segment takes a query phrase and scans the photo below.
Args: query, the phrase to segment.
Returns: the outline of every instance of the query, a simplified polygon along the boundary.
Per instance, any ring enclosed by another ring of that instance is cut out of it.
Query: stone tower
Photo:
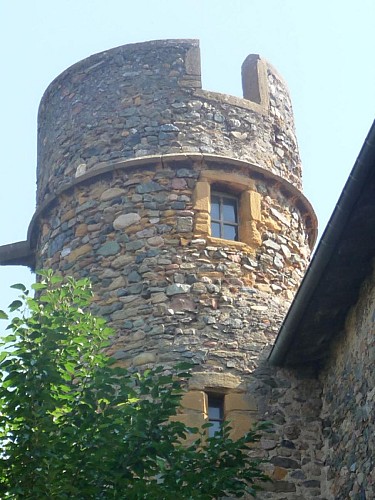
[[[225,392],[240,387],[244,378],[254,370],[267,347],[274,339],[292,297],[303,275],[316,234],[316,216],[301,190],[301,169],[290,99],[285,83],[272,66],[255,54],[248,56],[242,66],[243,99],[201,89],[199,44],[194,40],[162,40],[123,46],[91,56],[66,70],[50,84],[40,104],[38,138],[37,208],[30,226],[27,242],[17,244],[21,261],[66,274],[91,277],[95,290],[94,310],[107,318],[116,331],[111,352],[121,365],[133,367],[159,363],[168,366],[184,358],[196,363],[202,378],[196,389],[217,388]]]

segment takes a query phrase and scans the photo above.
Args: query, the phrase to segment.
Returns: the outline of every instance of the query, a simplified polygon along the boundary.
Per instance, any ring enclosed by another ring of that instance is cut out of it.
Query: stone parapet
[[[196,40],[165,40],[123,46],[91,56],[66,70],[52,82],[44,94],[39,111],[38,152],[38,204],[49,194],[58,190],[60,185],[104,162],[171,153],[196,153],[224,155],[250,162],[284,178],[301,188],[301,168],[294,128],[292,109],[286,86],[272,66],[257,56],[249,56],[243,66],[244,99],[201,90],[199,48]]]

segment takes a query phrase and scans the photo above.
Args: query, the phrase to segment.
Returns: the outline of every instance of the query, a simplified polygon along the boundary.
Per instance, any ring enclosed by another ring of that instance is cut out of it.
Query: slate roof
[[[269,362],[274,365],[287,366],[314,364],[319,367],[329,355],[329,347],[331,340],[343,330],[348,311],[357,301],[360,288],[364,280],[372,271],[372,265],[375,254],[375,121],[371,128],[316,251],[293,302],[282,325],[269,358]]]

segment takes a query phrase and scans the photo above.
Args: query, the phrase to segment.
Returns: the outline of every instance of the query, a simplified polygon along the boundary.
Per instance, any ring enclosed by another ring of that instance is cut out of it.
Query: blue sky
[[[250,53],[259,53],[273,64],[287,81],[292,98],[304,175],[304,191],[314,207],[320,221],[320,231],[324,228],[374,118],[375,100],[375,66],[373,61],[375,4],[372,0],[227,0],[84,0],[0,0],[0,40],[2,48],[2,77],[0,81],[1,115],[0,135],[1,153],[0,182],[0,245],[25,239],[28,225],[35,208],[35,192],[37,112],[39,102],[45,89],[52,79],[69,66],[94,53],[123,44],[165,38],[199,38],[201,45],[203,85],[206,89],[241,96],[240,69],[243,60]],[[32,283],[33,276],[23,267],[0,268],[0,308],[5,308],[15,294],[9,290],[9,285],[16,282]]]

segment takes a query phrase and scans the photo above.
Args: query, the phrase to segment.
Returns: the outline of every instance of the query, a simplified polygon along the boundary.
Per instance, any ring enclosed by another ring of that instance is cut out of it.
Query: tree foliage
[[[177,367],[175,373],[167,373],[160,367],[140,373],[132,373],[122,368],[112,366],[114,362],[104,353],[112,332],[101,318],[95,317],[87,310],[92,296],[89,280],[62,279],[49,272],[42,272],[40,282],[33,285],[38,297],[33,299],[22,284],[12,286],[21,291],[21,300],[13,301],[9,309],[14,313],[3,339],[0,360],[2,379],[0,390],[0,497],[4,499],[174,499],[212,499],[227,495],[242,497],[246,492],[255,495],[259,482],[267,479],[259,467],[260,463],[248,456],[248,443],[259,440],[259,426],[237,441],[230,440],[228,426],[212,438],[207,438],[205,429],[192,429],[179,422],[169,420],[170,416],[176,414],[184,385],[189,374],[184,366]],[[193,444],[184,444],[185,438],[194,434]],[[7,319],[6,313],[0,310],[0,318]]]

